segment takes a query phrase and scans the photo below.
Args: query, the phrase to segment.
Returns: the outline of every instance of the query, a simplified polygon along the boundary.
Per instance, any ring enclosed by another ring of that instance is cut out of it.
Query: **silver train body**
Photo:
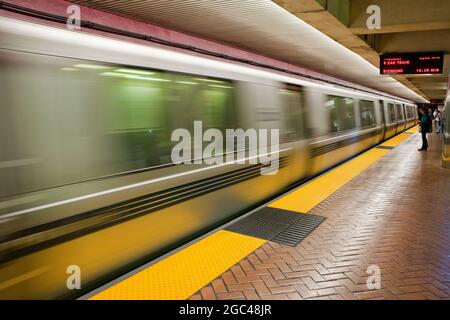
[[[40,299],[74,297],[223,223],[285,191],[297,182],[320,173],[413,126],[417,117],[414,103],[397,98],[311,81],[307,79],[169,48],[135,43],[0,17],[0,94],[2,98],[0,126],[0,298]],[[205,127],[280,129],[280,169],[276,175],[260,175],[260,165],[228,163],[221,165],[172,165],[166,153],[173,145],[167,140],[172,129],[192,126],[192,120],[203,120]],[[69,290],[66,285],[67,268],[72,265],[80,266],[83,291]]]

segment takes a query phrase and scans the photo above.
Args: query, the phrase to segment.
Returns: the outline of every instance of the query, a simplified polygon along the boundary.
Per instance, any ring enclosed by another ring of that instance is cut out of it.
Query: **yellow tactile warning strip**
[[[221,230],[178,252],[121,282],[90,298],[94,300],[174,300],[186,299],[205,285],[266,242],[265,240],[255,238],[223,230]]]
[[[184,249],[91,297],[91,300],[174,300],[186,299],[266,242],[265,240],[234,233],[225,230],[221,230]],[[390,151],[385,149],[373,148],[368,151],[336,168],[322,175],[283,197],[268,205],[272,207],[306,213],[374,163]],[[396,146],[412,135],[403,133],[381,144],[385,146]]]
[[[368,151],[336,168],[322,175],[289,194],[269,204],[269,206],[282,209],[306,213],[323,201],[340,188],[373,164],[390,151],[385,149],[372,148]],[[384,142],[381,146],[392,147],[398,146],[411,135],[403,132]],[[417,132],[417,126],[410,128],[407,132]]]
[[[418,132],[418,127],[417,125],[411,128],[406,131],[408,133],[414,133]]]
[[[309,211],[363,171],[389,152],[389,150],[373,148],[365,153],[322,175],[294,191],[270,204],[268,206],[282,209],[301,212],[305,213]]]
[[[381,144],[381,146],[391,147],[395,147],[402,143],[403,141],[409,137],[410,137],[410,134],[406,133],[401,133],[396,136],[392,138]]]

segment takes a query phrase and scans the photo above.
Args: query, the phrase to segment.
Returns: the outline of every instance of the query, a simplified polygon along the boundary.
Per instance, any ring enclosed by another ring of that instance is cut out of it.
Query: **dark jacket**
[[[421,132],[430,132],[431,126],[431,119],[429,115],[427,114],[423,114],[420,119],[420,122]]]

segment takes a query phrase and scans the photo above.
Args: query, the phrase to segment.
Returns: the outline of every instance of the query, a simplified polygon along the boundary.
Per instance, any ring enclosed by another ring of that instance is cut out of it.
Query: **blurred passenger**
[[[443,109],[441,113],[441,133],[444,133],[445,131],[446,116],[449,116],[447,115],[446,114],[446,109]]]
[[[428,148],[427,136],[426,136],[429,131],[431,127],[431,118],[428,113],[426,108],[420,108],[419,111],[421,116],[420,117],[420,126],[422,138],[422,147],[417,151],[426,151]]]
[[[345,130],[352,129],[354,126],[354,122],[353,115],[347,110],[345,113],[343,130]]]
[[[435,133],[438,134],[442,132],[442,115],[439,109],[436,109],[433,115],[434,116],[435,126]]]

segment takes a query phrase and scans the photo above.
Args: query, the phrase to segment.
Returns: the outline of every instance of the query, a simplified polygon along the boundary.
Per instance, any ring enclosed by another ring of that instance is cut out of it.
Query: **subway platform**
[[[225,226],[188,245],[130,273],[82,298],[95,300],[112,299],[237,299],[241,300],[276,299],[397,299],[450,299],[450,197],[450,171],[441,167],[440,138],[434,134],[429,134],[430,149],[426,152],[417,152],[420,145],[420,135],[415,127],[399,135],[320,176],[268,204],[269,208],[320,217],[324,220],[295,246],[280,243],[231,231],[229,226]],[[373,270],[379,271],[379,281],[376,286],[368,285]]]

